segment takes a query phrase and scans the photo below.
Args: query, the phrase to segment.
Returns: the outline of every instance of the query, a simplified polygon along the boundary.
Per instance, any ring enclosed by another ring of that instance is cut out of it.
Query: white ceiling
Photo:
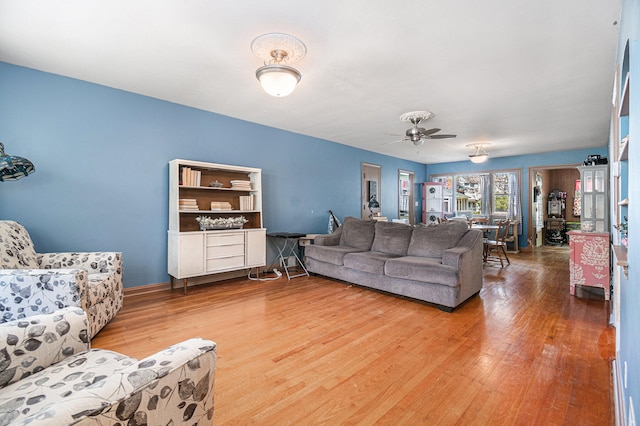
[[[608,136],[621,0],[529,0],[348,0],[232,0],[0,0],[0,61],[80,79],[388,155],[428,163],[465,160],[470,152],[464,145],[475,142],[491,142],[490,152],[493,157],[606,146]],[[307,46],[307,56],[293,65],[304,75],[295,92],[287,98],[273,98],[262,91],[253,73],[262,63],[249,49],[253,38],[268,32],[284,32],[300,38]],[[411,125],[398,119],[403,112],[428,109],[436,115],[421,126],[459,135],[456,139],[432,140],[417,148],[411,142],[391,143]]]

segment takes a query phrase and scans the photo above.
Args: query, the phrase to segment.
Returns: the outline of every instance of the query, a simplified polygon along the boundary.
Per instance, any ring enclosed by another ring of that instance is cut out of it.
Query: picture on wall
[[[367,181],[368,187],[368,197],[369,201],[373,201],[373,200],[377,201],[378,198],[377,189],[378,188],[377,181],[369,180],[371,181]]]

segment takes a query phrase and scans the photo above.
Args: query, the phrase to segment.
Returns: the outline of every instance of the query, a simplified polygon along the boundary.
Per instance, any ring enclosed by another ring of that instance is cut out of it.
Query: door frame
[[[402,186],[400,176],[404,174],[409,176],[409,198],[408,202],[409,222],[411,224],[415,224],[415,190],[414,186],[415,182],[415,172],[410,170],[398,169],[398,218],[400,218],[400,198],[402,194]]]
[[[381,166],[376,164],[361,162],[361,206],[362,204],[361,215],[362,219],[370,219],[371,212],[368,207],[369,199],[369,187],[370,189],[369,181],[376,181],[376,198],[382,209],[381,190]]]
[[[575,169],[581,164],[566,164],[562,165],[555,165],[531,167],[528,168],[528,196],[530,205],[528,211],[528,241],[531,245],[535,249],[536,231],[534,226],[533,209],[532,205],[533,201],[533,189],[536,183],[535,178],[537,172],[542,172],[551,170],[570,169]],[[546,217],[546,204],[543,200],[543,217]],[[544,234],[545,230],[544,228],[542,237],[544,242]]]

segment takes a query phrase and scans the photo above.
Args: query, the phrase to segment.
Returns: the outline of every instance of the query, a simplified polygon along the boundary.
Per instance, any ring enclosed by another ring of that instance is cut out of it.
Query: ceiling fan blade
[[[421,129],[421,134],[427,136],[431,135],[440,131],[442,129],[438,128],[431,128],[433,129],[424,130],[426,129]]]
[[[382,145],[394,144],[397,143],[409,140],[410,139],[405,138],[401,139],[387,142],[384,142]]]
[[[454,138],[458,135],[444,134],[440,134],[442,135],[432,135],[427,137],[430,139],[443,139],[450,138]]]

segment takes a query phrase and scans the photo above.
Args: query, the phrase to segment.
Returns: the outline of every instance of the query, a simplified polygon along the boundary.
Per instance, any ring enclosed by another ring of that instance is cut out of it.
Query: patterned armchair
[[[172,346],[142,360],[138,360],[112,351],[89,348],[86,313],[78,307],[68,307],[49,314],[38,314],[25,319],[0,324],[0,425],[108,425],[211,424],[214,412],[214,392],[216,357],[216,344],[212,341],[194,338]]]
[[[122,253],[114,252],[53,253],[37,254],[29,235],[23,226],[14,221],[0,221],[0,323],[23,318],[40,313],[49,313],[67,306],[77,306],[86,311],[89,318],[89,338],[95,336],[116,314],[122,308],[123,298],[122,269]]]

